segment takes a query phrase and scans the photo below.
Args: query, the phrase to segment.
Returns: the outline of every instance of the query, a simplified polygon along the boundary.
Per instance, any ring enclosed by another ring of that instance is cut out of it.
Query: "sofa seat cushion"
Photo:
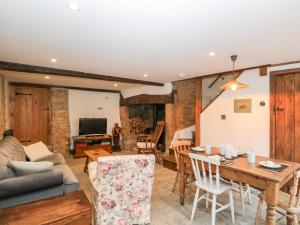
[[[61,164],[63,165],[58,165],[54,166],[53,171],[56,172],[62,172],[63,174],[63,178],[64,184],[72,184],[79,183],[78,179],[76,177],[71,169],[65,164]]]
[[[29,159],[31,161],[37,161],[43,158],[48,157],[53,155],[53,154],[44,143],[40,141],[40,142],[35,143],[27,146],[24,146],[24,150],[26,155]]]
[[[46,161],[53,162],[55,166],[56,165],[64,164],[66,163],[64,158],[62,154],[60,153],[53,153],[53,155],[43,158],[37,161],[39,162]]]
[[[64,184],[63,183],[63,174],[61,173],[55,173],[51,171],[52,172],[46,172],[17,177],[6,179],[0,181],[0,198],[6,198],[17,195],[33,192],[37,190],[39,190],[56,186]]]

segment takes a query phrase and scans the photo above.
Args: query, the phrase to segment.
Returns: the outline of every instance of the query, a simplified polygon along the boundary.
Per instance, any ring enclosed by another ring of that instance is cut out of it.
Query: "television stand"
[[[74,149],[73,156],[75,158],[82,158],[86,157],[84,151],[102,149],[110,153],[112,153],[112,137],[113,136],[105,134],[107,135],[95,135],[73,136]]]

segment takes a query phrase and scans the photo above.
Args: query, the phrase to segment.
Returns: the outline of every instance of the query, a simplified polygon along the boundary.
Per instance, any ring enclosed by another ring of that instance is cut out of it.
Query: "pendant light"
[[[242,83],[237,81],[235,77],[235,62],[237,58],[237,55],[233,55],[232,54],[231,59],[233,63],[232,78],[232,80],[221,86],[220,89],[225,90],[229,90],[234,91],[248,87],[249,85]]]

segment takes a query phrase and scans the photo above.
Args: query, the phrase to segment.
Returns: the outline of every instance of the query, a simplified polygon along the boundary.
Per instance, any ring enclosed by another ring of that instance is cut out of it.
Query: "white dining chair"
[[[252,204],[251,191],[249,184],[247,184],[240,182],[238,183],[231,180],[232,188],[233,191],[239,193],[240,197],[241,204],[242,210],[242,215],[245,216],[245,203],[247,199],[250,205]],[[241,151],[246,153],[248,151],[252,151],[252,149],[241,145],[231,145],[227,144],[226,146],[230,148],[237,149],[235,150]]]
[[[191,160],[193,169],[195,175],[196,181],[196,186],[197,188],[193,204],[191,217],[191,221],[193,221],[198,202],[205,198],[206,202],[206,207],[208,207],[208,202],[212,202],[211,220],[211,224],[215,225],[216,213],[226,209],[230,207],[231,211],[232,222],[234,223],[235,220],[234,215],[234,207],[232,189],[232,185],[220,179],[219,170],[220,162],[217,158],[191,153],[190,152],[189,156]],[[223,205],[217,202],[217,196],[228,191],[229,197],[229,204]],[[202,190],[206,193],[199,197],[200,190]],[[210,194],[212,194],[212,199],[210,199]]]

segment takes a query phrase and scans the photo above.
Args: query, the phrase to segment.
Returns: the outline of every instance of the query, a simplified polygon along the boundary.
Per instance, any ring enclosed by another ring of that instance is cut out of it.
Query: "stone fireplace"
[[[165,121],[165,104],[132,104],[134,105],[122,106],[121,105],[120,112],[122,129],[123,133],[122,138],[122,149],[131,151],[135,148],[138,136],[141,134],[151,134],[154,130],[156,126],[157,121]],[[163,133],[158,143],[162,150],[164,149],[165,137],[165,133]]]

